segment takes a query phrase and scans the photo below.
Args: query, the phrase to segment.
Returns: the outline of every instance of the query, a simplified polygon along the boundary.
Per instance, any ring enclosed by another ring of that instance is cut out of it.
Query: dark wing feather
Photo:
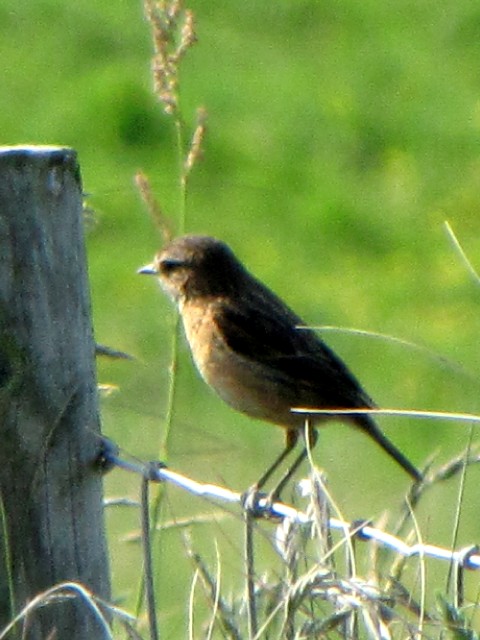
[[[244,358],[256,363],[256,369],[260,362],[263,369],[262,374],[274,381],[291,400],[290,406],[300,406],[322,408],[370,408],[376,406],[340,358],[312,331],[298,328],[303,322],[279,299],[256,280],[257,287],[249,287],[252,292],[247,300],[243,299],[241,307],[226,299],[220,300],[215,318],[221,333],[230,348]],[[380,430],[370,415],[359,414],[352,419],[356,425],[366,432],[418,482],[423,477],[414,466]]]
[[[288,355],[292,356],[296,355],[297,349],[294,332],[292,325],[280,320],[277,316],[271,313],[267,313],[262,309],[256,309],[248,306],[234,307],[228,302],[224,302],[216,317],[216,321],[230,348],[244,357],[258,361],[269,360]]]
[[[273,294],[262,287],[256,295],[242,301],[241,307],[227,300],[223,300],[215,317],[221,333],[230,348],[243,357],[262,364],[266,375],[281,380],[296,398],[297,405],[304,403],[309,406],[340,408],[361,407],[371,407],[374,403],[363,390],[360,384],[337,355],[312,331],[298,328],[304,322]]]

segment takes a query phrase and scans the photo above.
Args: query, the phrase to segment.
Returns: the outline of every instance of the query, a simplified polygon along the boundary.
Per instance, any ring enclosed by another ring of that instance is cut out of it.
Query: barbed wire
[[[453,563],[456,567],[471,570],[480,570],[480,546],[474,545],[456,550],[450,550],[439,546],[426,543],[408,544],[394,535],[373,526],[368,522],[347,522],[331,516],[328,521],[331,529],[346,532],[353,538],[365,541],[373,540],[407,558],[418,557],[429,557]],[[170,469],[160,462],[145,463],[128,461],[121,457],[115,444],[104,437],[101,458],[102,467],[108,469],[115,467],[119,468],[154,482],[168,482],[194,495],[226,503],[244,505],[244,495],[217,485],[199,482]],[[266,494],[259,494],[255,502],[255,516],[270,519],[288,519],[296,523],[308,525],[312,523],[312,518],[302,511],[281,502],[270,503]]]

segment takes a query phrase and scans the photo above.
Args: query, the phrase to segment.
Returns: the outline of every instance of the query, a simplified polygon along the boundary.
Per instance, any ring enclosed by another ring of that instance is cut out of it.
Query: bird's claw
[[[255,484],[246,490],[241,496],[241,500],[240,501],[243,508],[252,518],[259,519],[259,518],[270,519],[277,517],[272,508],[276,497],[270,493],[261,492]]]

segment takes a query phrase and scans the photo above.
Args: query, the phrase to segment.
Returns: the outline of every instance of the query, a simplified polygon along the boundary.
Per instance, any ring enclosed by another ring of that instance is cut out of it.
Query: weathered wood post
[[[75,150],[55,147],[1,147],[0,152],[0,593],[0,631],[23,606],[44,590],[64,581],[78,581],[98,596],[109,599],[109,578],[103,518],[101,477],[94,463],[99,450],[99,427],[92,327],[83,232],[81,180]],[[29,640],[53,638],[74,640],[104,638],[103,632],[91,612],[78,597],[38,609],[27,619],[25,637]]]

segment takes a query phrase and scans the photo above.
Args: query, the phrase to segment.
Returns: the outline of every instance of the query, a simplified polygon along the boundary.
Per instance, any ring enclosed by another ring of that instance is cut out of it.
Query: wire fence
[[[375,527],[367,521],[347,522],[331,516],[327,522],[332,530],[340,530],[350,537],[365,541],[374,541],[383,547],[391,549],[405,558],[418,557],[429,557],[449,562],[459,569],[480,570],[480,546],[474,545],[464,548],[453,550],[430,544],[424,542],[409,544],[392,534]],[[105,439],[103,458],[106,467],[117,467],[154,482],[168,482],[194,495],[223,503],[236,504],[244,506],[244,495],[217,485],[201,483],[168,468],[161,462],[142,463],[125,460],[119,454],[114,444]],[[312,522],[312,518],[304,512],[281,502],[270,503],[266,494],[259,494],[255,504],[255,516],[265,518],[288,519],[296,523],[308,525]],[[460,459],[469,464],[480,462],[479,456],[472,456],[467,462],[463,457],[451,462],[448,467],[440,472],[440,477],[447,477],[458,467]]]

